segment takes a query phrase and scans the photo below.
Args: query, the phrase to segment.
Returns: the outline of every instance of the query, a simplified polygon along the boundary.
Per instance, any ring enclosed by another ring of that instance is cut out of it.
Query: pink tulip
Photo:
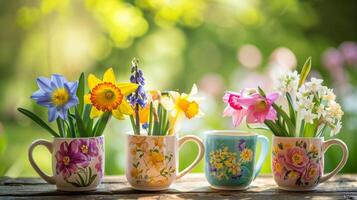
[[[237,103],[239,103],[242,107],[247,108],[247,119],[246,119],[248,123],[264,123],[265,120],[276,120],[277,116],[277,114],[275,110],[272,106],[272,104],[276,101],[279,96],[279,93],[271,93],[266,95],[266,97],[262,96],[256,92],[248,96],[243,96],[237,99]]]
[[[238,126],[246,115],[247,114],[247,110],[242,107],[238,101],[243,95],[243,91],[239,92],[241,93],[230,92],[226,92],[224,96],[223,95],[223,100],[227,105],[223,113],[223,116],[232,116],[232,121],[234,126]]]

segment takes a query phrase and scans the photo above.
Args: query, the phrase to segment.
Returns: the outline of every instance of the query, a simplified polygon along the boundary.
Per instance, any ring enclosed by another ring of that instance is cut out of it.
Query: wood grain
[[[357,175],[350,174],[336,176],[327,182],[320,185],[315,191],[309,192],[289,192],[278,189],[270,175],[263,175],[257,178],[247,190],[243,191],[219,191],[211,189],[203,174],[190,174],[173,184],[169,190],[158,192],[145,192],[133,190],[127,182],[124,176],[115,176],[105,177],[104,181],[96,191],[86,192],[65,192],[57,191],[54,185],[50,185],[38,178],[18,178],[0,177],[0,199],[84,199],[88,200],[95,199],[101,199],[105,200],[110,199],[266,199],[288,200],[295,199],[357,199]]]

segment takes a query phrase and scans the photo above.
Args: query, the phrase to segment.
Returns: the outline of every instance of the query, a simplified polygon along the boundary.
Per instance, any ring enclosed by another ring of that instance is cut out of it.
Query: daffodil
[[[132,108],[127,101],[126,97],[137,89],[138,85],[131,83],[116,83],[115,75],[112,68],[110,68],[104,73],[103,80],[98,79],[95,75],[89,73],[88,80],[88,85],[91,93],[85,95],[84,99],[86,104],[91,104],[93,105],[91,110],[90,117],[95,118],[101,116],[105,112],[111,112],[114,117],[120,120],[124,119],[124,115],[129,115],[133,114]]]
[[[170,127],[169,130],[169,134],[173,134],[176,131],[177,127],[176,127],[179,122],[185,117],[189,119],[203,115],[203,113],[200,109],[199,103],[201,100],[201,98],[195,96],[198,92],[197,86],[194,84],[189,94],[183,93],[181,94],[175,91],[170,91],[170,98],[172,99],[172,103],[168,103],[171,102],[166,100],[162,100],[162,102],[165,102],[164,105],[168,110],[171,110],[171,114],[169,120]]]

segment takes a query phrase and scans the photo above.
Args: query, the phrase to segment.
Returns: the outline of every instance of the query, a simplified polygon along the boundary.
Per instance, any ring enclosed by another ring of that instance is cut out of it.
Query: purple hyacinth
[[[59,117],[66,121],[67,117],[67,111],[72,107],[78,104],[78,99],[76,93],[78,86],[78,82],[68,82],[65,77],[61,75],[53,74],[50,79],[45,77],[41,77],[37,78],[37,83],[39,90],[33,93],[31,97],[38,104],[48,108],[48,121],[51,122],[55,120]]]
[[[134,107],[137,105],[138,105],[142,108],[144,108],[146,106],[147,102],[147,95],[144,88],[145,83],[145,79],[144,79],[142,70],[138,69],[138,60],[134,58],[132,62],[131,71],[130,81],[131,83],[135,83],[139,85],[136,91],[128,96],[127,98],[130,102],[133,107]]]

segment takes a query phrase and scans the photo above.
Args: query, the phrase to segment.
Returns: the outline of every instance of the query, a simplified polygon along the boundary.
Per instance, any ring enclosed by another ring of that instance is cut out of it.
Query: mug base
[[[131,185],[131,186],[134,190],[145,191],[161,191],[168,190],[170,186],[162,187],[151,187],[135,186]]]
[[[245,186],[241,187],[237,186],[239,187],[235,186],[222,186],[210,185],[211,188],[217,190],[245,190],[249,188],[249,186]]]
[[[93,191],[97,190],[97,187],[74,187],[62,188],[58,188],[57,186],[57,191],[70,192],[86,192]]]
[[[311,191],[316,190],[316,186],[312,187],[290,187],[278,186],[279,189],[287,191],[296,191],[294,192],[301,191]]]

